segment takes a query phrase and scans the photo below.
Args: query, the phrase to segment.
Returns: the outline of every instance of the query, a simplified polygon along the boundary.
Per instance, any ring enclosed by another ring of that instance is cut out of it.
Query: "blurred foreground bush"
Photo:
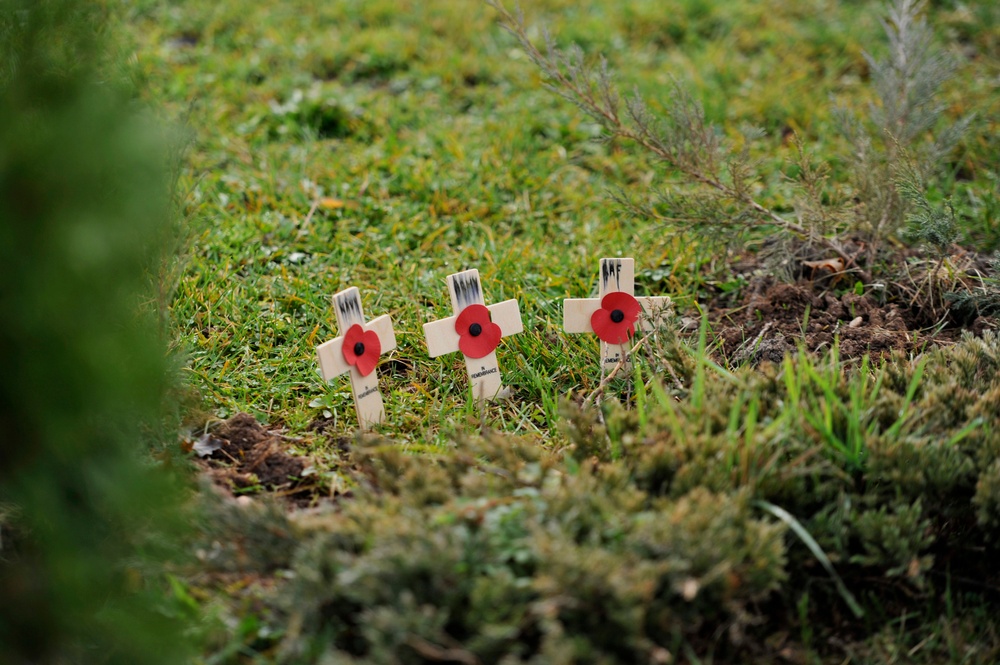
[[[137,663],[178,662],[175,636],[155,609],[148,579],[150,552],[162,538],[172,505],[166,481],[143,461],[159,422],[167,372],[165,348],[147,297],[158,254],[169,235],[170,191],[165,137],[139,112],[120,65],[112,60],[105,34],[110,22],[103,3],[68,0],[0,0],[0,358],[0,663]]]

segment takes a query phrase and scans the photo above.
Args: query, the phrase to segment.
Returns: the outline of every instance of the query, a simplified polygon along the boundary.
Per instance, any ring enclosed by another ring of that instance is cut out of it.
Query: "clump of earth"
[[[954,343],[965,330],[977,335],[987,329],[997,327],[997,319],[982,315],[962,316],[939,301],[932,306],[919,290],[912,297],[891,286],[855,294],[834,276],[805,273],[793,284],[757,272],[750,280],[736,303],[723,301],[724,295],[709,304],[710,317],[719,343],[719,354],[732,365],[769,361],[780,362],[786,353],[796,352],[800,345],[808,352],[821,353],[831,348],[838,339],[840,358],[855,359],[867,355],[878,360],[895,352],[918,352],[929,346]],[[967,271],[953,282],[955,287],[973,289],[984,274],[982,256],[968,261]],[[756,260],[743,261],[743,268],[754,268]]]
[[[277,429],[262,426],[251,414],[241,413],[212,427],[193,447],[210,478],[223,490],[238,495],[249,494],[263,490],[287,498],[293,502],[309,502],[315,488],[310,480],[311,472],[308,458],[290,454],[288,443]]]

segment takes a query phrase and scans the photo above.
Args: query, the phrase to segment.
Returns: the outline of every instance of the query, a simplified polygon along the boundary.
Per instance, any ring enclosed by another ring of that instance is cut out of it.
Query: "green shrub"
[[[772,635],[815,630],[868,613],[857,629],[874,635],[892,620],[895,597],[946,594],[952,559],[961,556],[963,578],[996,585],[999,471],[994,459],[1000,412],[994,408],[1000,382],[996,367],[1000,337],[989,333],[915,362],[901,356],[878,367],[866,363],[845,372],[835,353],[818,361],[806,356],[735,373],[716,370],[701,378],[699,392],[678,400],[653,381],[643,411],[614,408],[603,414],[565,406],[565,421],[573,443],[567,451],[547,451],[532,443],[488,433],[437,455],[407,455],[396,446],[378,441],[360,444],[352,453],[357,484],[352,497],[328,511],[293,519],[268,510],[242,509],[250,524],[228,519],[230,527],[209,536],[259,556],[243,559],[242,568],[286,580],[265,594],[271,639],[259,648],[277,650],[281,662],[662,662],[688,654],[714,654],[721,662],[745,662]],[[228,571],[235,557],[223,554],[215,564]],[[685,371],[697,373],[698,355]],[[280,637],[274,627],[292,626]]]
[[[0,505],[12,508],[0,510],[0,662],[31,663],[105,662],[128,663],[174,662],[180,653],[168,621],[157,610],[149,554],[160,549],[174,503],[172,488],[144,462],[153,429],[158,427],[167,370],[164,341],[146,302],[154,299],[150,275],[168,237],[170,192],[164,138],[136,108],[122,70],[107,54],[104,36],[110,21],[103,4],[65,0],[0,1],[0,258],[0,345],[5,363],[0,376]]]
[[[660,645],[700,634],[707,625],[728,624],[737,637],[753,615],[751,604],[770,595],[784,579],[784,527],[760,519],[745,494],[731,496],[696,490],[672,502],[640,492],[618,469],[582,469],[571,475],[556,467],[551,456],[507,440],[486,441],[472,454],[443,457],[438,463],[385,451],[359,453],[370,460],[369,475],[379,488],[363,492],[302,536],[304,543],[292,567],[293,580],[280,606],[301,621],[302,639],[288,639],[283,646],[287,662],[310,661],[333,648],[375,662],[426,662],[438,650],[456,648],[483,662],[496,662],[507,656],[540,657],[550,662],[639,662]],[[382,454],[394,459],[385,465]]]

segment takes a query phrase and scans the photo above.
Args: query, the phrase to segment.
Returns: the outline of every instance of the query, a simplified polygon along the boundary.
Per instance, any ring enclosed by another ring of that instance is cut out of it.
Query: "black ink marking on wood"
[[[342,320],[346,323],[363,323],[363,318],[360,300],[356,291],[352,290],[348,293],[344,294],[338,294],[335,298],[335,303]]]
[[[495,374],[499,373],[497,367],[492,367],[488,369],[484,368],[477,372],[470,375],[470,378],[475,379],[481,378],[488,375]]]
[[[477,273],[470,271],[466,271],[453,276],[452,283],[459,312],[469,305],[482,302],[481,288]]]
[[[620,279],[622,267],[622,263],[621,259],[601,259],[601,287],[603,292],[607,293],[621,290],[620,285]],[[613,279],[614,287],[610,287]]]
[[[371,396],[372,395],[378,393],[378,389],[377,386],[369,386],[366,390],[359,394],[358,394],[357,398],[359,401]]]
[[[618,364],[621,360],[621,356],[620,352],[616,352],[613,356],[610,355],[605,357],[604,363],[609,365]],[[631,356],[626,354],[625,361],[627,363],[631,362]]]

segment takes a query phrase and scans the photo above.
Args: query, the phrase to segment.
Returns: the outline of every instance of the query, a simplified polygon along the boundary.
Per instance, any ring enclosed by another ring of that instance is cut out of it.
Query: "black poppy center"
[[[364,354],[365,350],[365,345],[361,342],[356,342],[353,348],[354,353],[356,356],[360,356]]]
[[[619,309],[614,309],[610,314],[611,320],[615,323],[619,323],[623,321],[625,317],[624,312]]]
[[[472,323],[469,328],[469,334],[474,337],[478,337],[482,332],[482,328],[481,324],[477,323]]]

